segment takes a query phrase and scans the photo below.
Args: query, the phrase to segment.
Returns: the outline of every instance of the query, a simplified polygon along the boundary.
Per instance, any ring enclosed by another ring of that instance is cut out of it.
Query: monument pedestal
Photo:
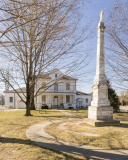
[[[120,125],[120,121],[116,120],[113,120],[113,107],[109,106],[105,106],[101,107],[103,106],[98,107],[94,106],[89,106],[88,109],[88,118],[85,119],[85,122],[90,125],[97,127],[102,126],[107,126]]]
[[[88,109],[88,118],[96,120],[101,120],[106,119],[104,120],[110,119],[108,120],[113,120],[113,107],[109,106],[105,106],[101,107],[102,106],[98,107],[94,106],[89,106]]]

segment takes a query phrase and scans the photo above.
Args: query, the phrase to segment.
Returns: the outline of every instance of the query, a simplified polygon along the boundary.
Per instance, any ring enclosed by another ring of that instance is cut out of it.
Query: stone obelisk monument
[[[92,87],[93,91],[93,99],[91,102],[91,106],[88,107],[88,116],[87,123],[88,123],[94,126],[111,125],[119,124],[119,121],[114,121],[113,118],[113,107],[110,106],[110,103],[108,99],[108,86],[107,79],[105,73],[105,66],[104,57],[105,59],[104,52],[104,30],[105,28],[103,20],[103,16],[104,10],[100,12],[100,21],[98,25],[97,32],[98,32],[97,43],[97,58],[96,71],[96,75],[94,79],[94,83]]]

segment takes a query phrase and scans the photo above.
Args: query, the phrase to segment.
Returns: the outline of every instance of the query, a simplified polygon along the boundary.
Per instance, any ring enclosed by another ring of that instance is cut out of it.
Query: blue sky
[[[104,16],[104,20],[103,21],[105,22],[107,17],[110,13],[112,10],[112,6],[114,2],[117,2],[114,0],[92,0],[88,2],[86,9],[85,14],[83,19],[87,19],[86,20],[87,22],[91,21],[91,28],[94,33],[93,32],[93,37],[89,42],[92,49],[91,50],[92,57],[93,57],[89,67],[90,69],[90,73],[88,73],[84,79],[86,80],[84,82],[84,80],[77,83],[77,89],[85,92],[88,93],[92,92],[91,86],[93,85],[95,75],[96,71],[95,72],[96,67],[96,63],[97,45],[97,32],[96,30],[99,22],[100,16],[99,17],[101,10],[103,10],[105,8]],[[121,91],[116,88],[114,88],[119,95]],[[86,22],[83,20],[82,25],[84,25]],[[119,0],[117,1],[125,2],[125,0]],[[106,74],[108,77],[107,73]],[[84,45],[83,43],[82,45]]]

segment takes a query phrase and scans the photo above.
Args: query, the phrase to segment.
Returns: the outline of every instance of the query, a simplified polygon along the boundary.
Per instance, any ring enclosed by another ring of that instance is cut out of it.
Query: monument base
[[[93,126],[97,127],[108,126],[116,126],[120,125],[120,121],[116,120],[97,120],[86,118],[84,119],[85,123],[86,123]]]
[[[88,117],[89,119],[100,120],[105,120],[103,119],[108,120],[113,120],[113,107],[109,106],[99,106],[101,107],[93,106],[89,106],[88,109]]]
[[[102,106],[98,107],[94,106],[89,106],[88,109],[88,118],[85,119],[85,123],[87,123],[88,124],[96,127],[101,126],[108,126],[112,125],[110,126],[116,125],[120,125],[120,121],[116,120],[113,120],[113,107],[109,106]]]

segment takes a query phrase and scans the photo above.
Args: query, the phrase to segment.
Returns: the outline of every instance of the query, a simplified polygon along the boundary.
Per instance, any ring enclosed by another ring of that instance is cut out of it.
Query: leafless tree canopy
[[[112,69],[116,74],[115,73],[114,78],[116,83],[121,85],[121,87],[127,88],[128,76],[128,1],[123,1],[122,3],[120,2],[115,2],[112,9],[112,13],[109,16],[107,20],[107,26],[106,31],[107,29],[107,34],[108,42],[106,46],[108,50],[107,55],[107,59],[108,63]]]
[[[82,42],[89,37],[88,26],[79,29],[80,25],[79,24],[83,13],[79,11],[82,5],[82,1],[78,0],[26,0],[17,1],[13,0],[9,0],[2,3],[0,10],[2,14],[0,21],[1,33],[0,45],[1,43],[1,50],[0,54],[4,61],[4,63],[0,70],[1,74],[1,79],[4,79],[14,89],[16,87],[20,88],[21,84],[24,83],[26,84],[26,96],[25,94],[26,101],[19,95],[24,103],[26,103],[27,108],[29,108],[31,103],[32,98],[38,94],[36,93],[31,97],[35,83],[39,76],[46,72],[50,71],[57,66],[61,68],[65,67],[74,69],[78,67],[84,60],[88,58],[88,54],[82,54],[75,51],[77,46]],[[5,72],[8,72],[9,76],[9,82],[5,75]],[[6,66],[9,66],[10,70],[6,70]]]
[[[121,93],[121,97],[123,101],[127,101],[128,99],[128,91],[122,91]]]

